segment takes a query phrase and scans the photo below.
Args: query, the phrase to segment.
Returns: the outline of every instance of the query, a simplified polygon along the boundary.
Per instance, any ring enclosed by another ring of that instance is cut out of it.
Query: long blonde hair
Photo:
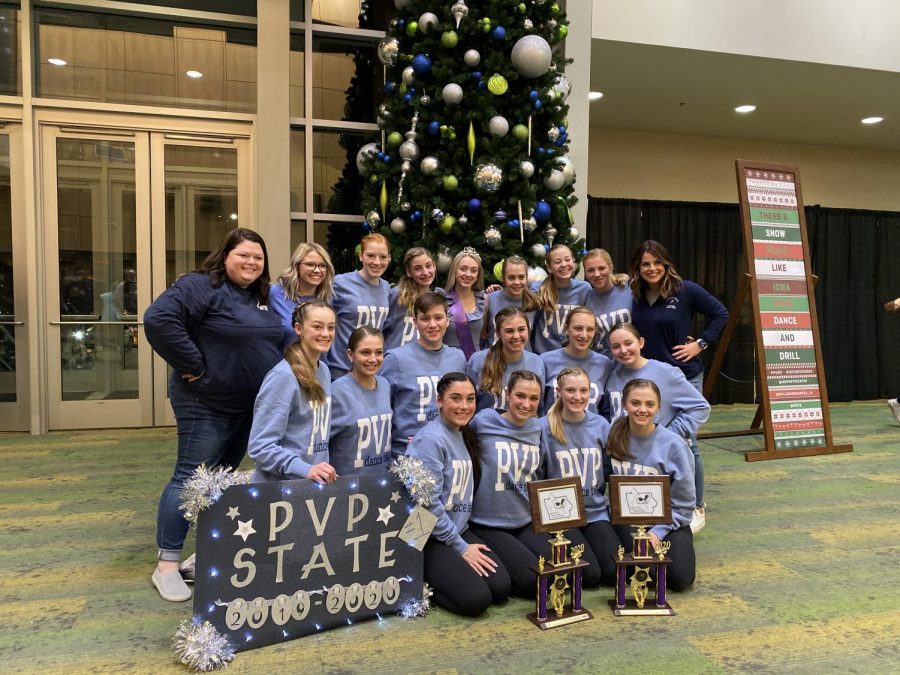
[[[568,443],[563,424],[562,414],[564,405],[558,391],[557,396],[547,413],[548,424],[549,430],[554,439],[563,444]],[[556,380],[557,389],[561,387],[563,378],[568,377],[583,377],[588,380],[588,384],[590,384],[590,379],[586,371],[579,367],[566,367],[558,375]]]
[[[434,258],[430,251],[423,247],[414,247],[407,250],[402,259],[403,273],[397,285],[399,291],[397,301],[399,305],[405,307],[407,315],[412,315],[415,301],[419,294],[419,291],[414,280],[409,275],[410,272],[409,267],[414,259],[420,256],[427,256],[431,261],[434,266]]]
[[[302,346],[302,340],[297,340],[288,347],[285,352],[285,358],[305,395],[311,403],[321,404],[325,403],[325,392],[316,375],[317,364],[313,363],[307,355]],[[302,326],[310,310],[317,308],[326,308],[334,314],[333,308],[323,301],[319,299],[303,302],[296,307],[292,315],[292,324]]]
[[[630,429],[628,416],[624,415],[613,423],[608,436],[607,445],[607,455],[613,459],[624,460],[632,458],[629,447]],[[622,402],[623,408],[627,397],[633,389],[642,388],[650,388],[655,394],[661,404],[661,395],[658,386],[650,379],[636,378],[627,382],[623,388],[622,395]]]
[[[623,288],[626,286],[629,280],[629,275],[622,273],[615,273],[615,267],[609,252],[601,248],[594,248],[587,252],[582,259],[582,266],[586,269],[588,260],[594,257],[600,257],[608,266],[610,279],[613,285]]]
[[[499,334],[502,326],[506,321],[516,317],[521,317],[528,328],[528,317],[521,308],[513,306],[508,306],[499,311],[495,317],[494,322],[497,339],[489,349],[482,366],[479,382],[482,391],[488,392],[497,396],[501,393],[503,386],[503,378],[507,365],[503,353],[503,344],[499,338]]]
[[[558,289],[555,277],[549,270],[549,262],[545,262],[548,274],[542,283],[539,289],[538,297],[541,309],[546,312],[553,312],[558,303]],[[550,248],[546,255],[545,261],[549,261],[550,256],[553,252],[563,248],[567,250],[574,260],[574,255],[569,247],[564,244],[556,244]]]
[[[286,298],[295,302],[300,301],[299,282],[299,268],[302,261],[311,251],[320,255],[326,264],[326,270],[324,279],[316,288],[315,297],[326,302],[330,302],[333,292],[333,282],[335,274],[334,268],[329,255],[325,248],[314,242],[303,242],[296,247],[291,257],[290,264],[278,278],[278,282],[283,287]]]
[[[528,264],[526,260],[520,256],[516,255],[512,255],[504,260],[501,267],[501,282],[505,284],[505,279],[508,266],[512,264],[524,266],[526,271],[526,281],[523,290],[521,305],[522,310],[526,312],[537,310],[541,308],[540,300],[528,286],[527,276],[528,268]]]
[[[454,290],[456,281],[456,271],[463,257],[469,257],[477,262],[479,271],[472,289],[475,292],[483,290],[484,286],[484,275],[483,266],[480,254],[473,248],[467,246],[454,257],[450,267],[445,285],[445,291],[449,293]]]

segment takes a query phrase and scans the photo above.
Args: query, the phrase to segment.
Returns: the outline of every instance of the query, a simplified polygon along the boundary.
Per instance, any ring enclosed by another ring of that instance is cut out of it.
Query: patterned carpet
[[[543,633],[525,619],[531,603],[514,600],[477,620],[462,620],[437,609],[419,621],[390,617],[238,655],[228,672],[385,673],[577,673],[610,672],[659,673],[778,672],[807,673],[900,673],[900,590],[897,583],[900,549],[900,430],[882,401],[833,405],[835,442],[855,444],[853,454],[746,463],[742,452],[761,447],[759,436],[701,441],[707,476],[708,525],[697,538],[698,582],[690,592],[669,596],[679,615],[671,618],[613,618],[605,605],[611,590],[586,592],[584,602],[596,619]],[[0,435],[0,452],[6,468],[0,481],[0,666],[4,673],[49,673],[187,672],[173,657],[170,642],[179,621],[190,616],[190,605],[161,602],[148,580],[153,566],[156,499],[172,468],[174,437],[172,430],[125,431],[57,433],[39,437],[14,434]],[[746,428],[754,411],[748,406],[716,407],[706,431]]]

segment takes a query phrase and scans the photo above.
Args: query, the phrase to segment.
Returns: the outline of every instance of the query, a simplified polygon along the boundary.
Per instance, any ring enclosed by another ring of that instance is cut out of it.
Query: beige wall
[[[860,209],[900,211],[900,152],[838,147],[808,145],[603,129],[591,127],[590,132],[590,161],[588,194],[597,197],[620,197],[667,200],[737,202],[737,193],[734,162],[738,158],[798,166],[805,204]]]

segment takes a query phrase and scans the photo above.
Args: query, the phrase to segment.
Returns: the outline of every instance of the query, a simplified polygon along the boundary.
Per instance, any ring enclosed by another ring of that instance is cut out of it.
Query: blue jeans
[[[170,387],[170,399],[176,419],[178,443],[177,459],[173,475],[163,491],[158,507],[157,534],[158,556],[160,560],[179,561],[189,525],[180,506],[182,487],[200,465],[204,464],[210,469],[220,466],[238,467],[245,455],[252,421],[252,411],[242,414],[225,413],[211,409],[177,385]]]
[[[705,507],[704,494],[704,467],[697,441],[696,436],[692,436],[690,440],[691,449],[694,456],[695,466],[696,507]],[[704,371],[702,369],[697,375],[691,378],[686,379],[702,396],[703,390]]]

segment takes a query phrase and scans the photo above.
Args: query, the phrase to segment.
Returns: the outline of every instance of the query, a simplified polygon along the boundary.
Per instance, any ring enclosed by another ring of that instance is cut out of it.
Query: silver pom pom
[[[537,227],[537,222],[535,218],[531,217],[524,217],[521,222],[524,231],[529,232],[533,232]]]
[[[486,242],[490,244],[495,244],[500,242],[502,237],[501,233],[498,229],[494,227],[489,227],[484,233],[484,237]]]
[[[253,471],[234,472],[231,467],[219,467],[209,471],[204,464],[196,469],[194,474],[184,485],[182,489],[180,507],[184,512],[184,516],[191,524],[195,525],[200,512],[207,509],[221,498],[223,492],[233,485],[251,483],[253,475]]]
[[[431,603],[430,598],[434,593],[426,582],[423,586],[422,597],[402,603],[398,608],[396,613],[403,618],[418,618],[426,615],[431,607]]]
[[[437,476],[417,458],[400,455],[394,460],[389,469],[406,488],[412,498],[418,505],[426,507],[439,497],[438,482]],[[439,255],[446,255],[442,251]]]
[[[496,192],[500,187],[503,180],[503,171],[497,165],[490,163],[485,163],[477,166],[475,170],[474,183],[476,187],[487,192]]]
[[[530,30],[533,28],[533,24],[532,20],[526,18],[523,22],[523,26],[526,30]]]
[[[201,621],[198,616],[189,621],[185,620],[181,622],[173,640],[174,651],[179,660],[190,669],[195,671],[208,672],[226,667],[234,658],[234,650],[227,638],[223,635],[208,621]]]

